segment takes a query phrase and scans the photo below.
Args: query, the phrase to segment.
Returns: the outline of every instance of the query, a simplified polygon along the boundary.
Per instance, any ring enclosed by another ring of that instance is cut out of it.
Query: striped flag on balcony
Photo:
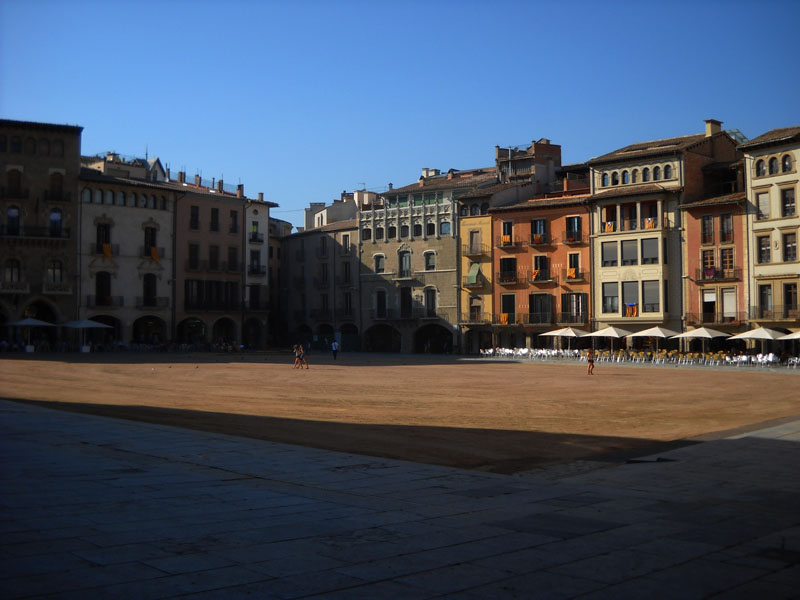
[[[153,259],[155,262],[159,262],[158,249],[157,247],[153,246],[152,245],[150,249],[151,251],[151,255]]]

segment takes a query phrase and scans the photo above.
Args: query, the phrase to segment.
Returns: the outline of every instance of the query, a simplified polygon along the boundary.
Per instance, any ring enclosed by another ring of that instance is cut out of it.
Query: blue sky
[[[799,1],[693,2],[418,1],[162,2],[0,0],[0,116],[4,118],[83,125],[83,153],[92,154],[112,150],[125,155],[158,156],[173,169],[243,184],[248,197],[260,192],[280,206],[272,214],[299,225],[308,202],[333,200],[344,190],[406,185],[418,179],[422,167],[463,169],[492,165],[495,145],[521,147],[544,136],[562,145],[563,162],[581,162],[632,142],[702,132],[704,118],[714,118],[752,138],[773,128],[800,124]]]

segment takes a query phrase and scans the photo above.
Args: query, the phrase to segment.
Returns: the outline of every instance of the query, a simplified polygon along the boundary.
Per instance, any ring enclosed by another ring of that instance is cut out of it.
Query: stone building
[[[0,119],[0,257],[2,261],[2,280],[0,284],[0,318],[4,324],[28,317],[51,323],[60,323],[77,317],[77,281],[76,258],[78,239],[78,183],[80,168],[81,127]],[[41,327],[31,331],[31,341],[50,346],[58,337],[58,329]],[[22,331],[1,327],[0,336],[12,344],[22,340]]]

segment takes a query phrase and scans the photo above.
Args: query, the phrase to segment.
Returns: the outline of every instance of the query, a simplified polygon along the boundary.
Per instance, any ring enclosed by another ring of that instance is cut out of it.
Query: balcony
[[[72,293],[72,286],[67,283],[44,282],[42,285],[42,293],[49,295],[68,295]]]
[[[395,274],[392,279],[397,280],[405,280],[412,279],[413,275],[411,269],[399,269]]]
[[[30,293],[30,286],[28,282],[16,281],[2,281],[0,284],[0,293],[5,294],[26,294]]]
[[[394,319],[397,312],[393,309],[387,309],[389,308],[381,310],[379,309],[371,309],[369,313],[370,319],[375,320],[379,320]]]
[[[547,246],[551,245],[551,240],[547,233],[534,233],[529,237],[528,244],[530,246],[536,247],[543,246]]]
[[[479,289],[485,287],[488,283],[485,277],[481,274],[479,274],[474,281],[470,281],[468,277],[462,277],[462,287],[469,289]]]
[[[517,317],[516,313],[502,313],[494,314],[492,316],[492,320],[493,324],[502,326],[515,325],[517,322]]]
[[[685,318],[687,325],[697,326],[706,325],[720,325],[724,324],[739,325],[747,320],[747,313],[743,311],[737,311],[725,314],[707,313],[687,313]]]
[[[262,276],[266,275],[266,271],[267,269],[265,265],[255,264],[250,264],[247,271],[248,275],[257,276]]]
[[[712,267],[701,269],[697,269],[695,277],[696,282],[732,281],[741,280],[742,272],[741,268],[736,268],[724,269]]]
[[[335,282],[337,286],[346,287],[353,287],[354,283],[353,278],[349,276],[337,275],[335,278]]]
[[[44,190],[44,200],[51,202],[71,202],[71,192],[67,191],[55,190]]]
[[[154,297],[156,296],[144,297],[140,296],[136,298],[136,308],[142,309],[143,308],[147,308],[164,309],[169,308],[169,297]]]
[[[93,255],[97,255],[109,257],[118,256],[120,252],[119,248],[119,244],[90,243],[88,247],[88,254]]]
[[[565,283],[572,282],[580,283],[585,281],[585,273],[581,270],[577,268],[567,268],[562,270],[561,275]]]
[[[230,273],[238,273],[240,270],[240,261],[228,261],[222,263],[222,271]]]
[[[508,235],[501,235],[496,237],[496,247],[509,251],[514,251],[522,249],[524,245],[522,239]]]
[[[778,305],[774,305],[770,307],[762,307],[758,306],[750,307],[749,318],[755,321],[782,321],[800,323],[800,312],[797,305],[788,305],[784,306]]]
[[[613,233],[617,231],[617,225],[616,221],[607,221],[602,223],[601,224],[601,230],[600,228],[601,233]]]
[[[658,217],[642,217],[640,225],[642,230],[653,230],[658,228]]]
[[[217,301],[207,301],[209,302],[187,300],[184,304],[184,309],[187,311],[200,312],[236,312],[241,310],[241,304],[236,300],[226,300],[222,299]]]
[[[519,281],[519,277],[517,271],[502,271],[496,273],[495,277],[495,281],[497,284],[506,286],[511,285],[516,285]]]
[[[637,231],[637,219],[633,218],[634,219],[623,219],[621,226],[621,231]]]
[[[146,246],[140,247],[140,256],[144,258],[149,258],[155,260],[165,259],[165,247]],[[155,249],[155,255],[153,252]]]
[[[29,198],[29,189],[13,188],[0,188],[0,198],[12,200],[23,200]]]
[[[450,320],[451,312],[449,309],[436,307],[437,308],[427,307],[417,307],[412,312],[412,317],[418,319],[441,319],[449,321]]]
[[[549,269],[533,269],[528,275],[528,283],[536,285],[553,284],[558,284],[558,277],[552,274]]]
[[[588,242],[588,236],[578,231],[569,230],[564,232],[562,242],[567,245],[573,245],[584,244]]]
[[[253,243],[259,244],[264,242],[264,234],[256,232],[250,232],[248,236],[248,242]]]
[[[557,324],[562,325],[586,325],[588,322],[588,315],[585,313],[563,312],[559,312],[557,315]]]
[[[489,247],[485,245],[481,244],[464,244],[462,247],[462,255],[467,257],[472,256],[487,256],[490,252]]]
[[[86,306],[90,308],[99,307],[111,307],[116,308],[124,306],[124,296],[105,296],[87,295],[87,302]]]
[[[478,325],[489,324],[491,321],[490,316],[483,313],[477,312],[479,313],[462,313],[459,320],[459,324],[470,325]]]
[[[354,312],[352,308],[340,308],[335,310],[335,315],[337,319],[350,320],[354,320],[355,316]]]
[[[640,312],[639,303],[625,303],[623,306],[622,314],[621,316],[625,318],[631,318],[638,317]]]
[[[518,316],[518,322],[524,325],[549,325],[553,324],[553,313],[548,311],[546,312],[534,312],[524,313]]]
[[[0,236],[5,237],[31,238],[48,239],[54,239],[65,240],[70,238],[70,228],[53,228],[49,226],[10,226],[4,225],[0,227]]]

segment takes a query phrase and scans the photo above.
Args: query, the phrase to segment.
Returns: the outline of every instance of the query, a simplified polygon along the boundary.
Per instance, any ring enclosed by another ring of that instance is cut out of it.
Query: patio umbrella
[[[800,340],[800,331],[790,333],[782,336],[777,339],[782,340]]]
[[[571,350],[571,338],[583,337],[587,335],[587,332],[580,330],[575,329],[571,327],[567,327],[565,328],[559,329],[539,334],[545,336],[564,337],[569,338],[569,347]]]
[[[705,352],[705,340],[720,337],[728,337],[730,334],[714,329],[704,327],[700,327],[671,337],[672,339],[681,338],[692,338],[701,339],[703,352]]]
[[[27,334],[27,345],[30,346],[30,327],[55,327],[55,324],[28,317],[11,323],[7,323],[7,326],[25,327],[28,328]]]
[[[592,337],[607,337],[612,338],[612,351],[613,349],[613,338],[622,338],[628,336],[632,334],[630,331],[612,326],[610,326],[603,329],[587,334],[587,336]]]
[[[780,339],[784,336],[783,332],[761,327],[736,335],[732,336],[728,339],[761,340],[761,349],[763,354],[764,348],[764,342],[767,340],[775,340]]]
[[[656,351],[658,351],[658,338],[662,338],[664,339],[678,335],[678,332],[665,328],[656,326],[651,328],[630,334],[629,337],[652,337],[656,338]]]
[[[88,319],[83,319],[81,320],[76,320],[63,323],[64,328],[65,327],[84,330],[81,334],[81,346],[85,345],[85,329],[108,328],[113,328],[112,326]]]

